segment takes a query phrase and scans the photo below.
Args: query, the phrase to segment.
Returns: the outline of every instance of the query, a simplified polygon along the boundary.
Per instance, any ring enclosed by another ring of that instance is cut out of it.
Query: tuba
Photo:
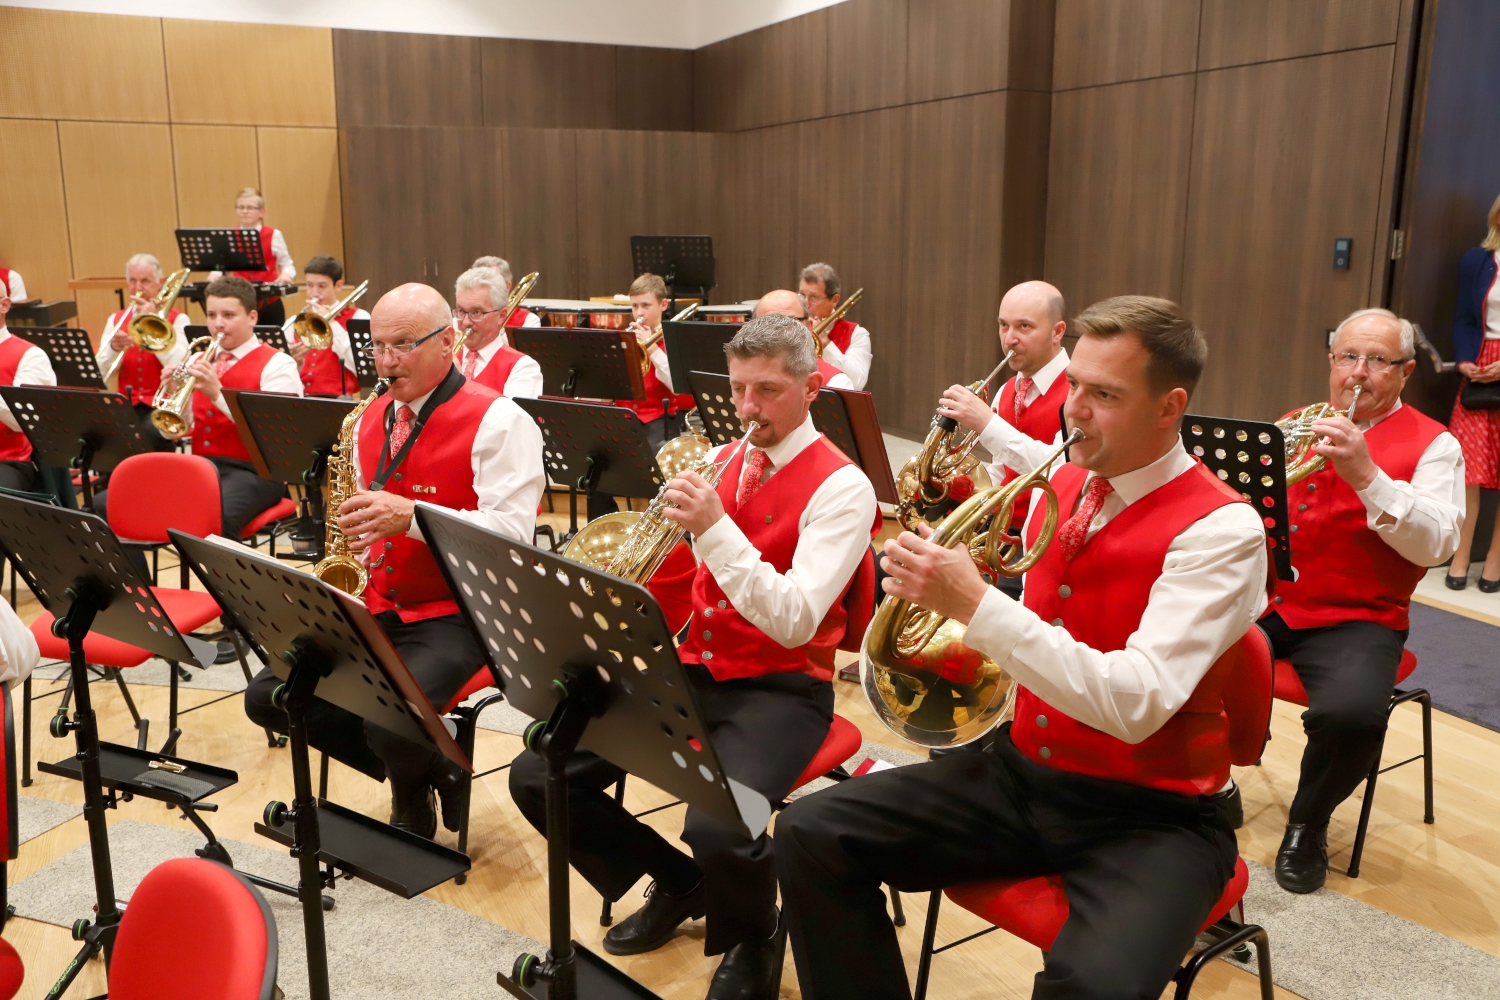
[[[906,601],[888,597],[878,607],[862,643],[860,654],[860,683],[878,719],[895,734],[915,744],[931,748],[963,745],[979,738],[1000,722],[1014,702],[1016,683],[998,663],[961,641],[966,626]],[[1069,447],[1085,438],[1076,427],[1040,466],[1006,484],[974,493],[936,527],[928,541],[949,548],[962,544],[991,580],[994,574],[1021,576],[1039,560],[1056,535],[1059,519],[1059,501],[1049,479],[1050,468]],[[1011,528],[1015,500],[1034,489],[1041,489],[1045,496],[1045,516],[1036,540],[1029,550]]]
[[[1329,403],[1315,403],[1293,411],[1275,423],[1284,434],[1286,484],[1288,488],[1301,482],[1322,469],[1326,461],[1325,457],[1313,451],[1313,447],[1320,440],[1311,430],[1312,423],[1317,420],[1341,415],[1352,421],[1364,385],[1358,383],[1354,386],[1352,402],[1347,411],[1342,412]]]
[[[503,315],[500,322],[500,328],[502,332],[516,309],[520,307],[521,303],[529,294],[539,279],[539,272],[531,272],[523,277],[513,288],[508,297]],[[470,330],[460,330],[455,340],[453,351],[456,359],[468,337]]]
[[[365,294],[370,282],[366,280],[326,310],[321,310],[316,303],[309,303],[293,319],[293,329],[299,341],[312,349],[322,350],[331,347],[333,340],[331,319]]]
[[[380,379],[365,398],[348,413],[342,422],[338,439],[328,463],[328,494],[325,509],[325,557],[314,566],[313,575],[323,582],[354,596],[361,595],[370,581],[368,570],[361,560],[352,555],[347,538],[337,526],[337,512],[342,503],[357,491],[353,454],[355,429],[363,413],[389,386],[388,380]]]
[[[817,356],[821,358],[824,350],[823,335],[855,305],[859,302],[864,293],[864,289],[860,288],[853,293],[826,317],[816,322],[811,328],[815,341],[815,349]]]
[[[188,353],[183,360],[168,376],[163,378],[153,399],[151,418],[153,424],[163,437],[169,440],[176,440],[191,432],[193,423],[191,401],[197,378],[186,374],[187,367],[200,355],[192,353],[202,347],[202,356],[209,361],[213,361],[220,349],[222,338],[221,334],[214,337],[199,337],[189,344]]]

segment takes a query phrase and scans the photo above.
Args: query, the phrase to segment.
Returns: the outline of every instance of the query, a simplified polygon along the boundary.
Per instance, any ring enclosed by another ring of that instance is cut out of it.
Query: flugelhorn
[[[223,333],[213,337],[200,337],[189,343],[187,356],[169,375],[163,378],[153,399],[151,421],[164,438],[174,440],[191,432],[193,425],[191,399],[198,378],[186,374],[188,368],[197,357],[201,356],[211,362],[220,350]],[[201,355],[192,352],[203,347]]]
[[[346,415],[342,423],[338,439],[328,463],[328,494],[325,509],[325,541],[324,558],[315,565],[313,573],[318,579],[351,595],[360,596],[369,583],[369,573],[364,563],[352,554],[348,540],[337,524],[339,506],[358,490],[354,466],[354,431],[365,410],[388,389],[389,381],[383,378],[378,380],[368,395]]]
[[[539,272],[531,272],[523,277],[513,288],[509,295],[499,326],[502,332],[515,311],[529,294],[539,279]],[[453,356],[457,357],[472,330],[472,326],[468,329],[460,330],[455,339]]]
[[[1286,486],[1290,487],[1306,479],[1321,470],[1327,461],[1325,457],[1313,451],[1313,447],[1323,439],[1313,433],[1311,426],[1314,421],[1340,415],[1352,421],[1363,389],[1363,383],[1356,383],[1353,389],[1353,399],[1347,411],[1340,411],[1330,403],[1322,402],[1309,405],[1294,411],[1276,422],[1276,426],[1282,430],[1284,436],[1286,479]]]
[[[311,301],[293,318],[292,325],[298,341],[312,349],[327,350],[333,343],[332,319],[364,295],[370,282],[366,280],[326,310]]]
[[[856,304],[860,301],[864,293],[864,289],[860,288],[853,293],[826,317],[816,322],[811,329],[815,342],[815,350],[818,357],[822,357],[824,346],[823,335]]]
[[[961,642],[966,626],[909,602],[888,596],[879,606],[863,639],[860,654],[861,685],[878,719],[896,735],[925,747],[955,746],[973,742],[999,723],[1013,704],[1016,683],[1004,669],[987,655]],[[1040,466],[1006,484],[975,493],[935,527],[928,540],[949,549],[962,544],[984,573],[1020,576],[1037,563],[1057,535],[1060,505],[1049,478],[1052,465],[1085,435],[1076,427]],[[1010,529],[1015,500],[1035,489],[1043,490],[1046,509],[1036,539],[1030,547]]]

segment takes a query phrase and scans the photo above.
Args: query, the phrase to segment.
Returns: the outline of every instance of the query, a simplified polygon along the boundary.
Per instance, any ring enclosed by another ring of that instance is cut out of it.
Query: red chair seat
[[[10,943],[0,938],[0,1000],[9,1000],[19,991],[24,979],[24,967],[21,959]]]
[[[495,685],[492,674],[488,666],[483,666],[471,678],[441,709],[441,714],[447,714],[472,695],[483,689]]]
[[[153,593],[178,632],[192,632],[219,617],[222,610],[208,593],[170,588],[152,588]],[[100,666],[126,668],[138,666],[154,654],[146,650],[92,631],[84,639],[85,656],[88,662]],[[51,629],[55,616],[45,610],[30,626],[43,658],[66,660],[69,656],[67,641],[53,635]]]
[[[1070,913],[1061,875],[991,880],[951,887],[944,892],[954,903],[1044,951],[1049,951]],[[1234,873],[1199,931],[1206,929],[1223,917],[1241,900],[1248,886],[1248,870],[1243,859],[1237,859]]]
[[[855,754],[862,744],[862,737],[857,726],[843,717],[835,715],[827,735],[811,762],[792,786],[792,791],[828,773]]]
[[[254,518],[245,526],[240,535],[241,539],[249,539],[267,525],[291,516],[295,515],[297,510],[295,503],[291,499],[284,498]]]
[[[1275,660],[1274,696],[1278,699],[1303,706],[1308,706],[1308,698],[1304,687],[1293,665],[1288,660]],[[1417,665],[1417,659],[1410,650],[1404,650],[1397,669],[1396,683],[1399,684],[1413,673]]]

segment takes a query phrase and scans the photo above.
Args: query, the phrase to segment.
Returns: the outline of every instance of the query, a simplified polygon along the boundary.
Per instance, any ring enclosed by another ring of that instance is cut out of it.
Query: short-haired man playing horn
[[[460,331],[467,331],[463,345],[454,361],[466,377],[477,381],[510,398],[535,398],[543,393],[543,374],[536,360],[511,347],[501,324],[509,293],[509,279],[499,267],[476,267],[462,273],[455,282],[455,322]],[[514,327],[524,325],[512,315],[507,325]]]
[[[853,389],[865,389],[873,357],[871,334],[866,328],[846,318],[840,318],[823,336],[822,359],[849,377]],[[842,282],[836,270],[830,264],[818,262],[802,268],[799,279],[799,293],[812,320],[817,321],[829,317],[842,300]]]
[[[296,315],[282,326],[293,358],[299,362],[305,395],[328,397],[357,395],[359,387],[351,340],[345,324],[352,319],[368,320],[370,313],[352,302],[336,315],[325,316],[332,334],[332,344],[327,348],[314,348],[301,343],[295,333]],[[307,305],[325,311],[338,303],[345,285],[343,266],[337,258],[320,254],[310,259],[304,267],[304,276]]]
[[[800,294],[783,288],[766,293],[758,302],[753,312],[754,317],[776,314],[788,316],[795,319],[810,331],[814,322],[807,307],[807,303]],[[823,387],[853,389],[855,385],[847,374],[815,354],[814,358],[818,372],[823,375]]]
[[[1068,367],[1067,423],[1087,435],[1052,478],[1065,524],[1028,577],[1023,606],[984,583],[965,546],[949,550],[907,532],[885,544],[885,592],[968,625],[962,641],[988,655],[1020,682],[1013,722],[1002,727],[990,752],[956,755],[858,778],[795,803],[777,819],[777,865],[802,993],[808,1000],[910,998],[905,968],[880,885],[916,892],[1006,876],[1062,875],[1072,911],[1035,982],[1034,997],[1156,997],[1165,988],[1234,870],[1237,855],[1223,692],[1231,661],[1220,659],[1251,628],[1265,602],[1267,556],[1264,530],[1256,512],[1186,452],[1178,427],[1207,355],[1204,338],[1174,303],[1135,295],[1098,302],[1073,320],[1080,337]]]
[[[95,359],[102,373],[118,363],[117,390],[128,399],[141,419],[144,433],[154,451],[172,451],[175,445],[162,437],[150,420],[151,403],[159,387],[163,372],[174,369],[186,355],[187,341],[184,330],[190,322],[188,315],[173,307],[168,310],[168,321],[178,332],[175,341],[163,350],[152,352],[135,344],[130,334],[131,324],[136,318],[152,309],[152,303],[163,285],[164,272],[156,256],[142,253],[132,256],[127,262],[125,271],[130,305],[112,314],[106,323]]]
[[[879,517],[870,480],[813,427],[808,410],[821,385],[811,338],[802,324],[775,314],[748,321],[726,347],[733,400],[741,421],[759,423],[744,451],[730,460],[716,488],[692,471],[669,483],[667,516],[692,533],[701,562],[692,588],[693,620],[680,651],[716,752],[728,773],[774,802],[785,796],[828,734],[833,712],[832,670],[835,647],[856,647],[873,606],[873,560],[868,546]],[[707,914],[706,954],[725,954],[708,991],[709,1000],[776,997],[784,954],[784,926],[778,918],[771,839],[749,839],[690,807],[682,836],[694,853],[690,859],[603,791],[624,773],[601,758],[581,753],[571,765],[571,863],[608,899],[617,900],[646,873],[653,878],[646,905],[605,934],[604,950],[617,955],[644,953],[665,944],[682,921]],[[512,764],[511,794],[534,827],[544,828],[544,764],[528,750]]]
[[[1352,420],[1340,416],[1314,421],[1310,428],[1322,439],[1313,449],[1328,459],[1322,469],[1288,489],[1291,555],[1298,578],[1278,585],[1274,602],[1261,622],[1279,658],[1291,661],[1306,691],[1310,708],[1302,716],[1308,741],[1275,870],[1278,883],[1291,892],[1310,893],[1324,884],[1327,868],[1327,826],[1333,810],[1365,780],[1382,746],[1396,674],[1407,634],[1410,595],[1429,567],[1439,565],[1455,553],[1465,513],[1465,476],[1461,445],[1442,425],[1401,402],[1401,393],[1415,366],[1415,331],[1410,323],[1381,308],[1353,312],[1338,327],[1330,354],[1329,401],[1342,412],[1350,406],[1356,384],[1363,387]]]

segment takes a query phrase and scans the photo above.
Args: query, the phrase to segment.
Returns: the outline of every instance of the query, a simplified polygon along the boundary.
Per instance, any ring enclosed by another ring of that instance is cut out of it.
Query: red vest
[[[478,371],[473,380],[492,389],[500,395],[505,395],[505,386],[511,373],[518,361],[528,356],[507,345],[502,345],[485,366]]]
[[[1053,544],[1026,577],[1024,604],[1044,620],[1062,625],[1075,640],[1102,652],[1121,650],[1137,629],[1171,542],[1190,525],[1217,509],[1243,500],[1199,464],[1128,507],[1090,538],[1071,563],[1063,559],[1060,545]],[[1139,744],[1130,744],[1069,717],[1024,687],[1018,691],[1011,736],[1016,747],[1035,764],[1187,795],[1212,794],[1224,786],[1230,776],[1229,722],[1221,696],[1234,659],[1226,654],[1208,671],[1188,700],[1162,727]],[[1063,512],[1072,512],[1087,475],[1083,469],[1069,463],[1052,479]],[[1027,542],[1034,544],[1039,525],[1033,525]]]
[[[848,351],[857,324],[845,318],[840,318],[833,326],[829,333],[829,341],[842,352]]]
[[[828,385],[835,375],[843,375],[842,370],[836,367],[819,356],[817,360],[818,364],[818,370],[823,376],[823,384],[825,388],[830,386]]]
[[[357,376],[348,370],[333,348],[311,349],[303,357],[299,372],[304,388],[304,395],[330,397],[351,394],[357,387]],[[356,308],[351,304],[334,317],[333,321],[345,325],[356,313]]]
[[[208,457],[218,457],[250,462],[252,458],[239,435],[235,422],[223,413],[201,392],[194,391],[191,400],[194,421],[191,436],[193,454]],[[265,365],[277,354],[276,349],[261,343],[257,348],[238,360],[226,370],[221,379],[222,387],[261,392],[261,378]]]
[[[1015,379],[1010,379],[1002,386],[995,408],[999,417],[1030,437],[1050,444],[1056,439],[1061,427],[1061,408],[1067,397],[1069,385],[1065,377],[1059,375],[1054,380],[1048,391],[1023,408],[1019,420],[1015,415]],[[1014,506],[1013,526],[1018,530],[1024,525],[1029,510],[1030,494],[1018,499]],[[1002,485],[1016,479],[1022,470],[1014,470],[1006,465]]]
[[[873,609],[874,557],[868,552],[808,643],[788,650],[736,611],[706,565],[700,563],[692,588],[693,619],[687,640],[677,650],[682,661],[705,664],[717,681],[800,671],[822,680],[832,679],[835,650],[851,636],[856,644],[861,639]],[[742,450],[725,470],[717,487],[726,512],[761,554],[781,575],[790,570],[799,536],[799,519],[817,488],[835,471],[852,462],[822,436],[767,481],[741,509],[735,503],[744,455]],[[870,535],[872,539],[880,528],[879,513]]]
[[[149,404],[158,390],[163,369],[160,361],[155,354],[132,343],[126,349],[120,364],[117,383],[119,392],[127,397],[131,404]],[[116,312],[109,319],[115,332],[129,325],[133,310],[127,309]],[[182,314],[177,309],[170,309],[167,321],[173,326]]]
[[[12,334],[0,346],[0,385],[14,385],[17,369],[22,356],[34,345]],[[30,461],[32,454],[32,447],[28,437],[22,431],[13,431],[0,423],[0,461]],[[8,273],[3,276],[8,283]]]
[[[490,388],[467,379],[455,395],[433,412],[410,452],[384,486],[385,492],[458,510],[478,509],[472,469],[473,442],[482,419],[499,394]],[[458,607],[427,544],[402,535],[383,539],[369,551],[370,583],[362,596],[372,613],[395,610],[404,623],[458,613]],[[375,474],[386,439],[386,414],[395,401],[386,393],[367,409],[360,420],[357,446],[360,466],[366,479]]]
[[[259,238],[263,253],[263,258],[267,265],[267,270],[259,272],[243,271],[230,272],[252,283],[258,282],[271,283],[278,281],[280,271],[277,266],[272,246],[272,242],[275,229],[261,224],[258,231]],[[264,300],[261,305],[267,304],[279,299]]]
[[[642,400],[616,400],[615,405],[631,409],[643,423],[659,419],[666,414],[665,400],[672,398],[673,394],[659,379],[652,367],[648,367],[644,377],[645,393],[646,398]]]
[[[518,306],[506,322],[505,326],[509,328],[523,327],[527,319],[532,315],[528,310],[523,307]]]
[[[1367,510],[1352,487],[1328,463],[1316,474],[1288,489],[1291,559],[1299,574],[1296,582],[1279,581],[1272,609],[1293,629],[1327,626],[1351,620],[1369,620],[1396,630],[1407,629],[1410,596],[1427,569],[1404,559],[1367,525]],[[1394,480],[1409,482],[1424,450],[1446,428],[1407,404],[1365,432],[1365,442],[1376,465]]]

